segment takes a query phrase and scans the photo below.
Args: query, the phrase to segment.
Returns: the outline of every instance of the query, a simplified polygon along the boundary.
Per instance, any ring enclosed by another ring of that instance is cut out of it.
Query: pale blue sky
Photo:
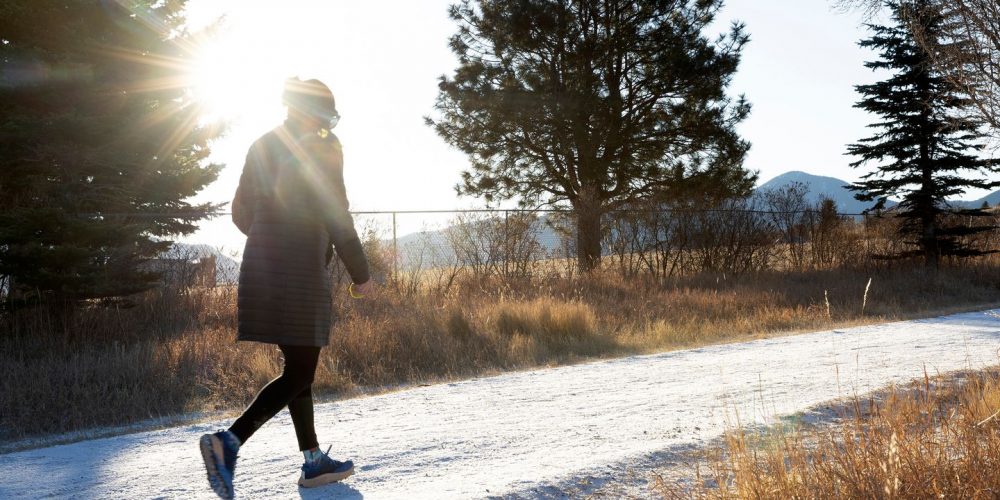
[[[220,178],[200,198],[228,202],[234,191],[247,147],[253,139],[281,120],[280,87],[283,75],[321,78],[333,89],[343,118],[336,131],[345,148],[345,175],[353,210],[422,210],[463,208],[481,205],[477,200],[456,198],[453,187],[467,163],[464,155],[450,148],[423,123],[423,116],[431,112],[437,92],[437,77],[456,67],[446,41],[456,28],[446,15],[448,0],[357,2],[313,0],[192,0],[192,13],[196,19],[227,11],[231,30],[205,71],[207,80],[231,84],[220,99],[223,113],[240,113],[230,135],[216,146],[216,159],[227,164]],[[835,11],[831,0],[730,0],[719,17],[717,32],[725,29],[731,19],[743,20],[751,37],[731,93],[744,93],[753,105],[752,114],[738,129],[753,145],[745,166],[760,171],[761,182],[792,169],[853,180],[860,174],[847,166],[851,159],[844,155],[846,145],[868,134],[864,126],[871,118],[852,106],[857,99],[853,85],[877,80],[862,64],[874,56],[856,45],[866,35],[860,14]],[[242,239],[226,221],[209,225],[192,239],[242,247]],[[408,216],[405,229],[413,230],[439,219]]]
[[[857,46],[857,42],[866,35],[859,14],[837,12],[828,0],[745,0],[729,2],[719,19],[737,19],[746,23],[751,40],[744,50],[744,57],[732,86],[733,92],[743,92],[754,106],[751,115],[739,128],[741,134],[753,143],[745,166],[759,171],[762,182],[790,170],[799,170],[851,180],[857,179],[858,172],[848,166],[851,159],[844,155],[846,145],[868,134],[864,127],[872,118],[864,111],[852,107],[858,98],[853,85],[876,81],[878,76],[863,66],[864,61],[875,58],[873,53]]]

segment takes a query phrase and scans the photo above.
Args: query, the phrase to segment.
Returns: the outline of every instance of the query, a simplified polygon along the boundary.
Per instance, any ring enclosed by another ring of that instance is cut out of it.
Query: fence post
[[[512,253],[511,236],[509,226],[509,211],[505,210],[504,213],[504,226],[503,245],[504,245],[502,257],[502,265],[504,280],[509,276],[510,270],[509,266],[511,265],[510,258]]]
[[[873,258],[872,251],[871,233],[870,229],[869,220],[869,214],[866,213],[862,214],[864,227],[864,234],[866,253],[866,266],[870,266]]]
[[[392,223],[393,245],[393,281],[398,284],[398,267],[399,255],[398,251],[397,228],[397,214],[394,210],[392,213]]]

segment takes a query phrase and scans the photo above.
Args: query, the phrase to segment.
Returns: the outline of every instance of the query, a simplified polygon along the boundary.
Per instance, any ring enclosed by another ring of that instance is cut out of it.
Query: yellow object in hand
[[[356,294],[354,291],[353,287],[354,283],[351,283],[348,288],[350,296],[355,299],[360,299],[366,297],[362,294]]]

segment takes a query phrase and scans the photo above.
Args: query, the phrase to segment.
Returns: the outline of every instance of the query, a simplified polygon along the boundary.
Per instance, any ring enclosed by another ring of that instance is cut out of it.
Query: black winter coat
[[[238,293],[238,339],[297,346],[325,346],[334,320],[331,299],[331,285],[327,265],[331,243],[356,284],[369,280],[368,264],[349,212],[343,177],[343,157],[339,141],[331,134],[324,138],[314,133],[300,134],[287,123],[260,137],[250,148],[232,207],[234,224],[248,237],[240,270]]]

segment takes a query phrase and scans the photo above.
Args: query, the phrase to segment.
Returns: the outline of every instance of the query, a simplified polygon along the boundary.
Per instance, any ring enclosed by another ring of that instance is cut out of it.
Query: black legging
[[[311,387],[318,362],[321,347],[279,345],[284,357],[283,373],[263,387],[253,402],[233,424],[229,429],[244,444],[257,429],[273,417],[284,407],[288,407],[294,427],[300,450],[309,450],[318,446],[314,425],[313,405]]]

